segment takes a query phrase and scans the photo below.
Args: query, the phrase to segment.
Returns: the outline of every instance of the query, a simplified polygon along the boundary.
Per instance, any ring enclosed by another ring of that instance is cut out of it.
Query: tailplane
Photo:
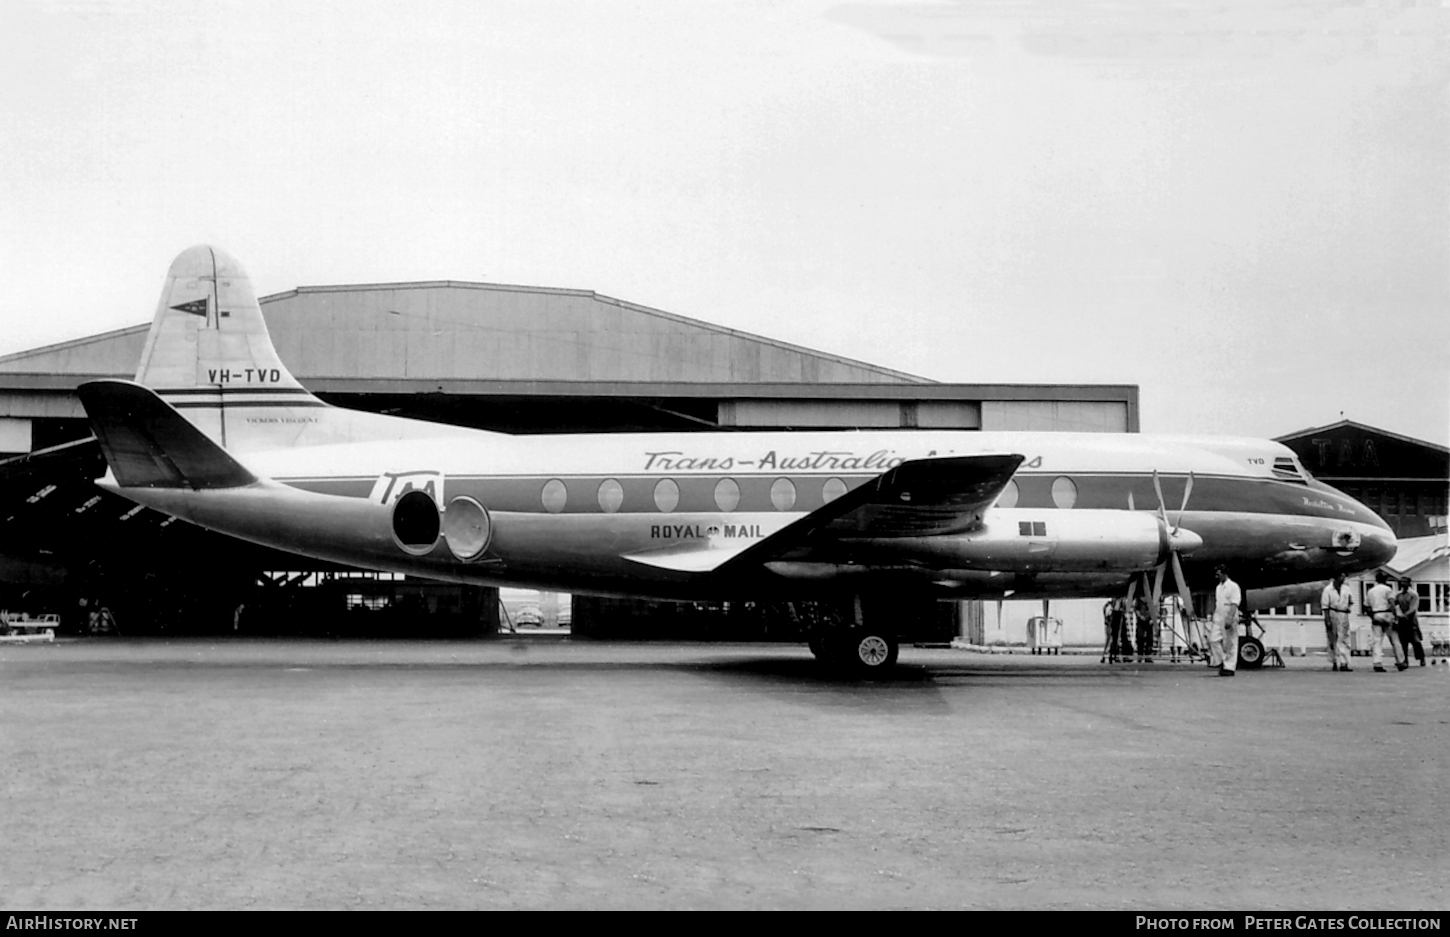
[[[119,486],[131,488],[180,488],[203,489],[243,487],[258,481],[253,474],[150,390],[128,381],[105,380],[83,383],[77,391],[104,455]]]

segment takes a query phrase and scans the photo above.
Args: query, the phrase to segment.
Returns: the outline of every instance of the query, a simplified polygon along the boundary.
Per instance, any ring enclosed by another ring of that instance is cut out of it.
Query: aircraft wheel
[[[1240,638],[1238,649],[1238,663],[1240,667],[1248,669],[1257,669],[1262,666],[1265,654],[1263,645],[1259,639],[1245,636]]]
[[[885,674],[894,668],[899,655],[899,643],[894,635],[872,628],[863,628],[850,631],[841,636],[839,659],[850,671],[862,676],[873,676]]]

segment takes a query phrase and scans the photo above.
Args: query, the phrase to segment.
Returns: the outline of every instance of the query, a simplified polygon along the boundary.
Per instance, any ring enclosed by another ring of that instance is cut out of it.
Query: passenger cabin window
[[[541,494],[542,505],[549,513],[559,513],[564,509],[567,499],[567,489],[564,483],[558,479],[550,479],[543,487]]]
[[[678,505],[679,499],[679,488],[676,482],[668,478],[660,480],[656,485],[654,491],[654,499],[656,506],[662,513],[672,513]]]
[[[997,507],[1009,509],[1014,508],[1017,504],[1020,496],[1020,492],[1017,483],[1013,480],[1009,480],[1006,486],[1003,490],[996,503]]]
[[[786,478],[776,478],[771,487],[771,501],[775,509],[779,511],[787,511],[794,507],[796,499],[796,489],[794,483]]]
[[[847,487],[845,483],[842,479],[835,477],[831,477],[824,483],[822,492],[823,502],[827,504],[837,499],[846,493]]]
[[[623,490],[620,482],[611,478],[601,482],[598,491],[598,502],[602,510],[608,513],[616,513],[622,505],[623,497]]]
[[[1065,476],[1060,476],[1053,480],[1051,491],[1054,504],[1061,509],[1070,509],[1075,506],[1078,494],[1077,486],[1073,480]]]
[[[721,512],[733,512],[738,506],[740,499],[740,487],[732,478],[722,478],[715,487],[715,503]]]

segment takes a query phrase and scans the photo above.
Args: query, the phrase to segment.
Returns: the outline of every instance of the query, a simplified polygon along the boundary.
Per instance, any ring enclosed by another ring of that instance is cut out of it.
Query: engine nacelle
[[[1147,511],[992,509],[985,514],[982,528],[968,533],[927,538],[878,539],[870,543],[877,555],[916,560],[941,567],[1028,573],[1049,570],[1059,572],[1129,572],[1151,569],[1168,557],[1169,535],[1159,517]]]

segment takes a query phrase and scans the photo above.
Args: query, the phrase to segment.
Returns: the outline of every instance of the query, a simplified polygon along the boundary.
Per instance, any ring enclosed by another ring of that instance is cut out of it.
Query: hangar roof
[[[496,381],[637,383],[933,383],[921,377],[634,304],[589,291],[450,281],[303,287],[260,299],[278,353],[300,380],[359,379],[371,381]],[[150,323],[0,357],[0,372],[91,376],[132,374]]]
[[[512,432],[637,431],[751,426],[838,427],[864,426],[1137,431],[1136,385],[949,384],[622,301],[590,291],[451,281],[302,287],[260,299],[278,355],[311,392],[336,405]],[[40,446],[79,435],[83,414],[73,389],[85,380],[132,376],[150,326],[137,326],[0,357],[0,416],[52,421]]]
[[[1402,435],[1345,419],[1332,424],[1300,430],[1276,438],[1296,452],[1307,469],[1316,476],[1328,480],[1403,480],[1422,479],[1443,481],[1450,478],[1450,449],[1439,444]]]

